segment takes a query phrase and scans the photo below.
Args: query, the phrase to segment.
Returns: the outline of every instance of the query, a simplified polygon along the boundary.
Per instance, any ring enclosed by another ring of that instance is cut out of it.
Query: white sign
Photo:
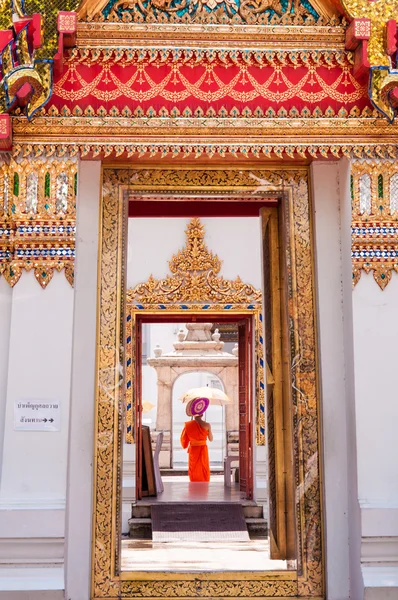
[[[23,399],[15,402],[14,409],[14,429],[28,431],[60,431],[60,405],[58,400],[51,400]]]

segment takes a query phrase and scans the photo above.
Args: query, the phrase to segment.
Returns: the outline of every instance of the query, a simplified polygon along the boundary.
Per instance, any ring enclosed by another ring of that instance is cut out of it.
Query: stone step
[[[243,504],[243,510],[246,521],[248,519],[262,519],[264,516],[263,511],[263,507],[262,505],[252,504]]]
[[[152,539],[152,527],[151,518],[139,518],[135,517],[128,520],[129,528],[129,537],[136,539]]]
[[[260,536],[268,536],[268,525],[267,521],[263,518],[246,518],[246,523],[248,531],[251,536],[255,535]]]
[[[133,504],[132,507],[132,519],[139,519],[146,518],[151,519],[151,504],[143,504],[139,503],[141,504]]]
[[[135,539],[151,539],[152,535],[152,526],[150,518],[141,518],[138,517],[129,519],[129,537]],[[261,518],[246,518],[246,523],[249,534],[251,537],[256,536],[268,536],[268,525],[265,519]]]
[[[242,504],[245,519],[262,519],[264,515],[263,514],[263,506],[247,502]],[[151,503],[144,503],[140,502],[139,504],[132,504],[132,518],[140,518],[138,519],[146,518],[151,519]]]

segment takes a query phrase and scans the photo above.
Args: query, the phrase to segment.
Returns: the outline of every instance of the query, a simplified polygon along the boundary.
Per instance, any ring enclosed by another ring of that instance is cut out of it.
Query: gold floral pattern
[[[398,272],[398,164],[393,161],[381,160],[377,161],[353,161],[351,180],[352,210],[352,248],[353,288],[358,283],[362,272],[368,273],[372,272],[375,280],[381,289],[385,289],[392,277],[393,271]],[[366,204],[361,196],[366,192],[361,183],[364,177],[368,177],[369,187],[368,191],[369,197]]]
[[[13,160],[0,166],[0,272],[12,287],[18,282],[23,272],[33,270],[36,278],[42,288],[46,288],[53,276],[55,270],[64,272],[69,283],[73,286],[74,270],[76,215],[77,162],[68,158],[60,159],[39,159],[29,160],[25,158],[17,162]],[[57,205],[57,179],[60,175],[65,179],[64,202],[62,209]]]

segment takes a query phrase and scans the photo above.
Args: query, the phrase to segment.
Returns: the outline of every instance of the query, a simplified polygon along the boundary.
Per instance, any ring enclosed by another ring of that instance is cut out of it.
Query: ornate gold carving
[[[374,278],[383,291],[391,279],[393,271],[398,272],[398,166],[396,162],[379,160],[370,162],[366,161],[355,161],[352,166],[352,183],[351,187],[352,201],[352,246],[353,288],[359,282],[362,270],[366,273],[373,272]],[[370,206],[365,205],[361,196],[366,192],[360,187],[363,176],[368,176],[370,185],[369,196]]]
[[[249,304],[261,302],[261,291],[248,284],[243,283],[239,277],[232,281],[225,280],[222,276],[218,277],[221,267],[221,260],[207,249],[204,240],[205,233],[204,228],[199,219],[193,219],[188,226],[186,231],[187,237],[186,247],[173,256],[169,263],[170,270],[173,275],[168,275],[164,280],[158,281],[151,276],[146,283],[141,284],[127,293],[127,303],[147,305],[182,303],[203,303]]]
[[[23,270],[28,271],[34,269],[35,277],[42,287],[46,288],[53,276],[54,270],[63,270],[68,281],[73,285],[73,271],[75,248],[76,210],[76,191],[77,163],[69,159],[28,160],[24,158],[19,163],[12,160],[7,164],[0,165],[0,272],[12,287],[19,281]],[[57,205],[57,180],[60,175],[66,177],[67,184],[63,192],[64,206]]]
[[[286,25],[286,24],[311,26],[316,24],[338,23],[337,12],[331,8],[317,12],[309,2],[303,3],[299,0],[289,0],[286,5],[279,0],[252,1],[248,0],[240,1],[230,0],[226,3],[216,0],[185,1],[181,0],[118,0],[112,3],[102,0],[98,2],[94,0],[83,0],[79,13],[80,18],[88,17],[97,21],[149,23],[192,24],[205,23],[229,25],[254,24]],[[318,0],[316,3],[318,10],[321,4]]]
[[[295,581],[282,581],[277,587],[273,581],[254,581],[250,580],[218,581],[181,581],[169,579],[165,581],[131,581],[125,582],[125,592],[129,598],[192,598],[196,597],[203,598],[223,598],[227,599],[244,598],[271,598],[276,596],[281,599],[296,597],[297,585]]]
[[[127,322],[128,331],[126,345],[126,355],[127,359],[126,376],[127,386],[126,439],[129,443],[133,442],[133,429],[136,404],[133,391],[135,352],[134,310],[147,310],[151,311],[166,310],[187,312],[192,311],[203,312],[204,308],[209,312],[215,312],[232,314],[236,312],[253,312],[255,320],[256,367],[256,443],[262,446],[265,442],[264,368],[262,334],[262,324],[260,316],[262,293],[251,285],[242,282],[238,276],[233,282],[218,275],[221,269],[221,262],[218,256],[209,251],[204,241],[205,230],[199,219],[195,218],[188,225],[186,231],[187,238],[186,246],[171,258],[169,265],[172,275],[158,281],[151,275],[147,282],[138,285],[133,289],[129,289],[126,294],[126,302],[132,309],[131,320]]]
[[[230,130],[224,133],[244,133],[249,136],[244,143],[226,141],[220,137],[224,130],[213,130],[214,139],[209,142],[181,142],[177,143],[155,142],[153,137],[149,137],[146,142],[132,143],[121,143],[117,140],[105,142],[101,134],[106,135],[106,128],[102,126],[103,130],[94,141],[68,143],[58,139],[55,144],[22,143],[22,131],[13,147],[13,157],[44,156],[48,150],[60,157],[66,154],[83,158],[128,158],[147,159],[174,158],[201,157],[221,160],[227,157],[233,160],[237,157],[266,160],[271,159],[278,160],[300,158],[306,159],[329,158],[398,158],[398,147],[392,136],[390,142],[353,142],[330,144],[331,139],[318,142],[314,140],[303,142],[303,136],[294,143],[283,143],[278,135],[286,135],[288,123],[274,131],[276,140],[271,136],[267,144],[257,138],[250,138],[250,128],[245,128],[241,131]],[[181,128],[181,135],[197,135],[205,137],[206,132]],[[170,134],[175,135],[175,130],[161,129],[153,131],[153,135],[157,134],[157,139]],[[136,136],[148,135],[148,124],[137,131]],[[269,127],[268,136],[272,131],[272,124],[268,121],[263,128]],[[342,133],[348,138],[354,134],[347,129]],[[288,132],[298,136],[300,130]],[[389,131],[389,135],[396,134],[395,128]],[[114,136],[116,129],[109,127]],[[130,127],[127,135],[133,135]],[[379,136],[382,130],[376,130]],[[366,138],[366,131],[361,137]],[[121,130],[119,137],[124,136]],[[301,136],[306,135],[301,130]]]
[[[364,68],[370,68],[369,92],[372,102],[390,122],[394,121],[398,102],[392,93],[398,89],[398,76],[395,67],[393,69],[392,56],[396,54],[394,49],[388,48],[390,35],[387,28],[388,21],[393,21],[395,30],[392,37],[394,47],[397,32],[396,17],[398,10],[398,0],[341,0],[349,16],[355,19],[363,19],[361,30],[368,29],[362,33],[367,41],[362,43],[366,44],[363,51],[365,55],[360,61],[364,61]]]
[[[97,429],[96,433],[95,500],[93,579],[93,599],[109,599],[143,597],[191,598],[195,595],[216,598],[250,597],[307,598],[319,599],[323,596],[322,577],[322,526],[320,500],[318,418],[316,369],[315,319],[313,301],[313,264],[307,174],[307,169],[286,169],[282,172],[274,169],[257,169],[251,172],[244,168],[208,172],[197,169],[117,169],[105,167],[103,184],[99,308]],[[122,223],[123,207],[120,201],[120,186],[130,190],[151,189],[174,190],[188,184],[204,193],[221,185],[226,189],[238,189],[249,194],[255,189],[268,193],[283,193],[289,206],[288,239],[294,243],[287,254],[289,289],[288,311],[291,326],[295,455],[298,545],[300,549],[297,575],[290,572],[279,572],[275,578],[272,573],[247,573],[238,578],[237,574],[187,573],[181,578],[161,574],[133,573],[130,581],[126,572],[121,579],[114,567],[114,536],[119,521],[116,494],[121,462],[121,448],[116,444],[120,429],[118,419],[122,409],[120,390],[120,336],[122,296],[121,291]]]
[[[353,18],[366,18],[371,20],[371,34],[368,47],[368,56],[371,67],[386,66],[392,65],[390,59],[385,50],[384,40],[386,23],[390,19],[396,19],[398,11],[398,0],[342,0],[342,3],[349,16]]]
[[[153,45],[162,40],[162,47],[176,47],[181,48],[188,42],[190,47],[210,48],[214,49],[218,47],[225,49],[231,46],[244,49],[257,45],[261,48],[273,48],[300,51],[304,48],[309,50],[324,49],[332,51],[344,52],[345,44],[345,24],[334,23],[332,18],[331,24],[327,26],[317,24],[312,26],[298,27],[292,24],[281,24],[277,27],[270,25],[236,25],[227,28],[213,24],[197,23],[194,28],[190,25],[166,23],[134,23],[133,27],[128,23],[119,22],[115,23],[106,22],[106,27],[95,22],[79,22],[77,36],[78,45],[84,52],[92,48],[134,48],[146,44]]]

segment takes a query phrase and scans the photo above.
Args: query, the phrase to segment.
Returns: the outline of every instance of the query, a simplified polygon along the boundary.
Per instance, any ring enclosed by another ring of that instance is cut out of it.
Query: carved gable
[[[339,13],[335,5],[324,0],[99,0],[83,0],[79,14],[81,19],[116,22],[134,22],[139,23],[148,22],[165,24],[170,23],[189,24],[194,23],[245,25],[288,24],[312,25],[317,24],[324,24],[337,17]]]

